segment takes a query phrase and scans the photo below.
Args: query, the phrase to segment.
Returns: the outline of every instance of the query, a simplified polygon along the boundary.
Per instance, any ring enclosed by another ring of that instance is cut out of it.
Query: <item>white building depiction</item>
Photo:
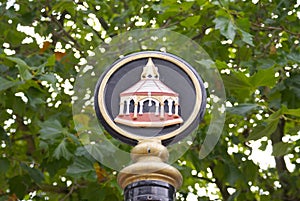
[[[151,58],[149,58],[147,63],[142,72],[140,81],[139,81],[131,87],[120,94],[120,100],[119,115],[113,120],[117,123],[123,124],[132,127],[163,127],[182,123],[183,121],[179,114],[179,95],[159,80],[159,75],[158,68],[154,64]]]

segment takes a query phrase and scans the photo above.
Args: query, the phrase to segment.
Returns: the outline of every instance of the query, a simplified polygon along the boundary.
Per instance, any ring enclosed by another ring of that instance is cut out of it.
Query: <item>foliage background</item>
[[[174,166],[180,170],[184,177],[184,184],[177,194],[178,200],[223,200],[296,201],[300,200],[300,161],[299,157],[300,147],[300,79],[299,62],[300,18],[299,1],[272,0],[239,1],[235,0],[146,0],[89,0],[85,1],[73,0],[56,1],[44,0],[37,1],[15,0],[0,2],[0,141],[0,200],[122,200],[122,190],[116,185],[116,172],[101,165],[86,153],[77,137],[72,118],[72,87],[77,73],[86,63],[85,57],[93,54],[93,49],[103,42],[108,43],[112,37],[120,33],[139,28],[169,29],[188,36],[204,48],[215,62],[222,76],[227,92],[227,114],[226,123],[219,143],[208,157],[200,161],[197,154],[203,141],[204,136],[199,135],[189,150]],[[205,133],[210,115],[206,114],[204,122],[199,126],[199,133]],[[272,154],[267,166],[263,166],[263,161],[266,153]]]

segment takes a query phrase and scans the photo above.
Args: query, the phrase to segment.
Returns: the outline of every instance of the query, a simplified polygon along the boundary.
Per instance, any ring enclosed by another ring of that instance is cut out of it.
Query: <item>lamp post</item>
[[[125,168],[119,173],[118,178],[118,182],[120,186],[124,189],[124,197],[126,201],[143,200],[160,200],[165,201],[174,200],[175,196],[176,189],[179,189],[182,183],[182,177],[179,171],[173,167],[166,163],[168,159],[168,152],[167,148],[160,143],[160,141],[154,140],[146,140],[139,142],[139,144],[132,149],[131,153],[133,164]]]
[[[204,114],[206,101],[206,94],[202,80],[193,68],[187,62],[176,56],[171,54],[154,51],[146,51],[128,55],[120,59],[111,65],[99,78],[95,93],[95,109],[99,120],[106,130],[115,138],[123,142],[134,146],[131,152],[132,164],[122,169],[117,177],[119,185],[124,189],[124,197],[125,201],[144,201],[148,200],[157,201],[174,201],[176,192],[182,186],[182,177],[179,171],[167,163],[169,156],[167,146],[178,142],[197,128]]]

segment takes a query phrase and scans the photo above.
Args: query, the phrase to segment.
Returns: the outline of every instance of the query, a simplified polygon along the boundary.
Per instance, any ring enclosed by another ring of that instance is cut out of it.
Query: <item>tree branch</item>
[[[216,184],[220,191],[224,201],[229,200],[227,199],[231,196],[230,195],[227,190],[227,186],[222,183],[220,179],[219,181],[219,178],[216,177],[214,171],[214,166],[215,166],[213,163],[211,166],[210,164],[210,169],[211,169],[213,176],[214,174],[215,181],[214,183]]]
[[[50,0],[47,0],[46,3],[46,7],[48,7],[49,8],[47,9],[46,8],[46,14],[49,18],[50,16],[51,21],[55,23],[59,28],[63,35],[65,35],[68,39],[74,43],[75,47],[76,47],[81,50],[81,47],[79,43],[64,29],[63,24],[64,17],[66,13],[67,12],[63,12],[62,16],[61,17],[60,21],[57,20],[56,16],[52,15],[52,13],[47,12],[47,11],[49,9],[51,12],[52,8],[50,4]],[[64,40],[62,41],[66,42],[63,38],[59,37],[59,39]],[[54,33],[54,29],[53,31],[53,35],[58,35]]]
[[[222,182],[217,178],[214,179],[216,179],[215,183],[219,189],[220,191],[224,201],[229,200],[227,199],[231,196],[230,195],[227,190],[226,186],[224,186]]]
[[[271,136],[272,145],[274,146],[276,144],[280,142],[282,142],[282,138],[284,135],[284,129],[285,121],[284,119],[280,119],[278,125],[277,124],[277,129],[275,131]],[[276,168],[279,174],[283,173],[287,171],[288,171],[283,156],[276,156],[275,158],[276,164]]]
[[[191,40],[195,40],[203,38],[205,34],[206,29],[214,27],[212,26],[203,26],[201,32],[195,36],[191,38],[193,39]]]
[[[216,183],[214,181],[208,178],[204,177],[199,177],[195,175],[195,176],[192,177],[196,179],[204,180],[211,183]]]
[[[50,17],[53,22],[57,25],[65,36],[74,43],[75,46],[79,49],[81,49],[81,47],[77,41],[65,30],[63,26],[56,18],[56,17],[51,14],[50,13]]]
[[[289,198],[288,192],[289,190],[289,182],[286,178],[285,175],[288,174],[288,170],[284,159],[284,156],[275,156],[276,168],[279,178],[279,180],[283,190],[281,198],[283,201],[292,200],[290,199]],[[281,118],[278,123],[277,128],[273,134],[272,132],[271,139],[273,147],[276,143],[282,142],[282,137],[284,136],[284,132],[285,120],[282,118]]]
[[[29,129],[27,125],[25,125],[21,117],[17,115],[16,121],[18,124],[18,129],[22,132],[22,136],[20,138],[26,141],[27,145],[27,154],[31,156],[32,156],[36,149],[34,137],[31,133],[31,135],[27,135],[24,133],[29,132]],[[17,140],[14,138],[12,138],[12,142],[16,141]],[[18,140],[20,139],[18,138],[16,139]]]
[[[67,194],[61,199],[60,200],[60,201],[64,201],[65,200],[73,193],[76,188],[76,187],[77,186],[73,185]]]
[[[278,27],[270,26],[266,26],[262,27],[260,24],[252,23],[252,27],[253,26],[252,28],[255,30],[273,30],[284,31],[292,35],[296,35],[294,36],[300,37],[300,33],[296,33],[289,30],[283,26]]]

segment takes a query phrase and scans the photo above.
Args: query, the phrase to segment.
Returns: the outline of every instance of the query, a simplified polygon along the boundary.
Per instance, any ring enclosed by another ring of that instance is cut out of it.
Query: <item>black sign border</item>
[[[193,112],[194,118],[189,120],[189,124],[184,127],[186,127],[182,132],[175,134],[169,134],[161,136],[155,137],[162,141],[162,144],[166,146],[175,143],[179,141],[191,133],[197,128],[203,117],[205,112],[206,102],[206,91],[202,80],[199,75],[193,67],[188,63],[179,57],[172,54],[156,51],[144,51],[140,52],[134,53],[124,56],[116,61],[108,68],[104,71],[98,80],[95,90],[94,97],[94,105],[97,117],[100,122],[103,126],[106,131],[113,137],[127,144],[135,146],[139,141],[144,140],[141,137],[127,132],[122,129],[118,129],[118,127],[115,123],[109,122],[111,121],[105,106],[103,103],[104,99],[102,94],[104,90],[100,90],[105,88],[105,83],[109,77],[115,70],[119,68],[123,65],[129,62],[137,59],[153,57],[155,58],[159,58],[163,60],[167,60],[173,63],[178,66],[178,62],[180,64],[179,68],[180,67],[184,66],[184,71],[188,71],[191,78],[195,86],[196,90],[201,95],[195,103],[195,107],[199,108],[198,110]]]

